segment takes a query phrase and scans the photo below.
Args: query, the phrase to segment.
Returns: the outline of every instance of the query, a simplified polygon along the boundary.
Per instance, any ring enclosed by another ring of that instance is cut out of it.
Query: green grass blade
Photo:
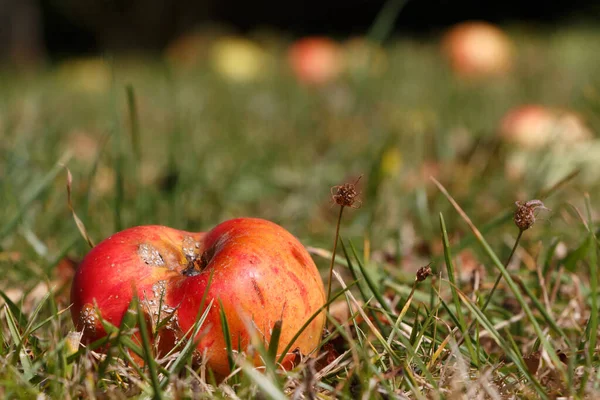
[[[250,364],[246,362],[241,363],[241,368],[246,376],[248,376],[253,383],[257,385],[257,386],[266,397],[273,400],[287,400],[288,398],[271,380],[264,375],[259,372]]]
[[[585,195],[589,234],[588,232],[589,248],[589,264],[590,274],[589,278],[590,282],[590,301],[591,305],[588,340],[588,354],[589,364],[594,358],[596,351],[598,324],[598,246],[594,230],[592,213],[589,195]],[[588,369],[591,373],[591,365],[588,365]]]
[[[282,328],[282,319],[276,321],[273,327],[270,339],[268,350],[268,358],[271,363],[275,362],[277,358],[277,352],[279,345]]]
[[[314,319],[326,310],[328,306],[340,296],[347,291],[356,284],[356,280],[355,282],[350,283],[347,288],[343,289],[330,297],[332,298],[312,314],[293,337],[290,341],[286,346],[280,355],[277,361],[278,364],[281,364],[295,342]]]
[[[219,310],[222,329],[226,346],[228,360],[229,366],[231,371],[233,371],[235,366],[235,361],[233,355],[233,349],[231,340],[231,336],[226,314],[225,313],[223,305],[219,298],[219,304],[220,308]]]
[[[15,317],[9,307],[5,307],[6,317],[7,322],[9,329],[10,334],[12,337],[13,341],[16,345],[15,353],[18,357],[21,363],[21,367],[23,370],[23,376],[26,381],[30,381],[35,375],[35,371],[33,367],[32,363],[29,357],[23,348],[23,341],[24,339],[19,332],[19,328]]]
[[[370,289],[363,287],[364,281],[359,278],[355,268],[351,260],[346,247],[341,240],[342,250],[346,259],[347,266],[351,273],[355,282],[357,282],[357,287],[365,304],[369,303],[372,297],[367,295],[366,291]],[[372,308],[368,308],[369,315],[373,318],[379,330],[382,332],[385,330],[383,325],[379,317],[376,313]],[[353,308],[349,308],[350,310]]]
[[[394,313],[388,305],[376,284],[372,280],[366,271],[361,260],[358,256],[357,252],[352,242],[349,240],[350,247],[357,262],[357,264],[369,288],[381,306],[390,317],[394,315]]]
[[[122,212],[124,201],[124,190],[125,182],[124,171],[125,167],[124,162],[124,151],[121,124],[117,107],[117,97],[114,79],[114,70],[111,78],[113,79],[110,98],[112,115],[112,120],[113,154],[113,168],[115,172],[115,179],[114,183],[115,187],[115,194],[113,207],[115,228],[116,232],[123,230]]]
[[[140,163],[142,155],[141,150],[140,128],[139,117],[135,93],[133,86],[130,83],[126,88],[127,103],[128,107],[130,121],[131,147],[132,148],[137,162]]]
[[[0,291],[0,296],[4,299],[5,305],[10,311],[17,324],[21,328],[25,328],[27,325],[27,320],[26,316],[22,313],[20,309],[3,291]]]
[[[449,242],[446,226],[442,213],[439,214],[440,227],[442,234],[445,262],[447,269],[453,301],[456,309],[456,316],[457,316],[461,333],[465,339],[465,344],[471,357],[471,361],[476,367],[479,364],[477,355],[473,346],[461,308],[461,304],[456,287],[457,286],[456,282],[455,273]]]
[[[37,183],[26,192],[30,193],[22,200],[19,208],[15,215],[7,222],[3,226],[0,230],[0,241],[13,232],[14,229],[25,214],[31,207],[34,201],[43,194],[45,190],[49,188],[53,181],[58,175],[62,169],[62,165],[67,161],[67,157],[63,157],[66,158],[57,164]]]
[[[29,336],[27,335],[31,334],[33,325],[43,307],[51,296],[55,293],[51,290],[46,293],[38,303],[33,311],[29,317],[29,320],[25,328],[25,332],[24,336]]]
[[[465,306],[466,306],[478,321],[492,336],[505,353],[506,355],[510,357],[522,374],[528,378],[528,379],[533,385],[541,399],[548,399],[544,389],[536,378],[532,376],[519,353],[513,349],[512,345],[506,342],[503,336],[497,331],[492,323],[481,311],[476,305],[472,304],[470,299],[462,293],[459,293],[460,298]]]
[[[542,316],[548,324],[552,330],[561,336],[567,345],[567,346],[571,347],[571,342],[568,336],[547,311],[545,306],[531,290],[525,282],[522,282],[520,278],[514,277],[515,283],[516,281],[525,294],[530,299],[534,306]]]
[[[548,353],[554,364],[564,378],[566,378],[566,372],[562,363],[558,357],[556,351],[547,339],[546,335],[541,328],[529,305],[523,296],[520,290],[503,264],[482,235],[457,203],[448,193],[444,187],[436,180],[432,178],[438,187],[447,198],[464,220],[472,231],[480,245],[496,267],[501,273],[505,281],[521,307],[527,316],[537,336],[540,340],[544,348]]]
[[[372,40],[376,42],[381,43],[390,35],[393,29],[395,20],[408,1],[409,0],[388,0],[378,14],[367,36]]]
[[[144,360],[148,368],[153,389],[153,399],[158,400],[162,399],[163,396],[158,377],[157,369],[153,354],[153,350],[147,325],[146,323],[145,316],[138,299],[136,301],[139,332],[142,339],[142,345],[144,357]]]

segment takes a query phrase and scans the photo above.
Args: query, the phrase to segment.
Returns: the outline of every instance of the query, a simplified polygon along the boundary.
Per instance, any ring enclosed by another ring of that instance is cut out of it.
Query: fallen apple
[[[192,233],[161,226],[141,226],[128,229],[113,235],[93,248],[78,267],[71,290],[72,316],[77,329],[83,331],[82,341],[87,344],[106,335],[99,317],[119,327],[133,297],[137,295],[148,320],[154,328],[158,320],[169,322],[159,328],[155,345],[163,355],[184,338],[199,316],[202,296],[207,293],[205,307],[211,306],[199,335],[195,339],[199,355],[206,353],[208,366],[218,377],[230,373],[225,338],[221,324],[221,308],[227,319],[231,343],[235,344],[235,350],[246,351],[251,343],[251,335],[258,333],[268,346],[274,324],[281,319],[282,325],[278,353],[282,351],[309,318],[323,306],[326,300],[322,281],[313,261],[303,246],[294,236],[278,225],[262,219],[241,218],[223,222],[207,233]],[[326,316],[321,312],[308,326],[290,348],[307,355],[319,344]],[[290,353],[284,357],[283,367],[289,367],[296,355]],[[255,364],[260,365],[260,358],[255,354]],[[212,274],[212,284],[207,285]]]
[[[470,21],[457,24],[444,34],[442,41],[442,49],[449,61],[453,70],[459,75],[466,78],[477,78],[487,76],[497,76],[505,74],[512,68],[513,60],[513,45],[510,39],[502,30],[495,26],[485,22]]]
[[[254,81],[264,75],[267,71],[269,66],[267,53],[256,43],[248,39],[241,37],[229,36],[218,39],[213,43],[210,54],[210,61],[214,70],[222,77],[231,82],[241,83]]]
[[[532,149],[544,147],[553,143],[561,145],[589,140],[593,136],[580,116],[572,111],[556,109],[534,104],[529,104],[516,107],[510,110],[505,114],[500,123],[499,133],[504,141],[525,149]]]
[[[290,47],[288,53],[288,61],[293,73],[299,81],[309,84],[318,85],[327,83],[337,78],[343,70],[343,54],[338,44],[334,41],[325,37],[307,37],[294,42]]]

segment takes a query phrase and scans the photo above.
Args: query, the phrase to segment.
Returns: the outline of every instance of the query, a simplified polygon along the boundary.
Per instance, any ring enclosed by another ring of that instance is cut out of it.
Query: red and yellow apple
[[[161,321],[168,319],[168,323],[158,331],[156,347],[163,356],[190,330],[199,315],[202,297],[206,293],[205,308],[210,306],[205,322],[195,340],[199,354],[208,356],[207,366],[218,376],[226,376],[229,372],[226,344],[221,323],[221,304],[228,323],[231,342],[242,351],[246,350],[257,333],[268,344],[274,324],[282,319],[282,328],[278,351],[282,351],[309,318],[323,306],[326,300],[322,281],[314,263],[302,244],[290,233],[278,225],[262,219],[241,218],[223,222],[207,233],[192,233],[161,226],[139,226],[117,233],[100,243],[89,252],[77,269],[71,290],[72,316],[78,329],[83,331],[83,343],[89,343],[106,335],[99,317],[116,326],[120,324],[134,296],[138,297],[146,318],[154,327],[159,316]],[[308,326],[291,347],[307,354],[319,344],[326,316],[322,312]],[[283,367],[289,367],[293,360],[294,354],[285,356]],[[255,354],[255,364],[260,364],[260,358]],[[208,286],[212,274],[212,283]]]
[[[292,71],[298,80],[304,83],[316,85],[324,84],[334,80],[339,76],[343,69],[343,55],[339,45],[334,41],[325,37],[307,37],[298,40],[291,45],[288,51],[288,61]]]
[[[444,34],[442,41],[442,49],[452,68],[459,76],[470,78],[476,78],[488,76],[499,76],[507,73],[512,68],[514,55],[513,45],[509,37],[500,28],[485,22],[472,21],[460,23],[454,26]]]

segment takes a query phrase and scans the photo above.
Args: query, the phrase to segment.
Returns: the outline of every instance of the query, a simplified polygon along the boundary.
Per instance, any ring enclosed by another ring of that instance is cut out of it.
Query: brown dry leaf
[[[567,391],[563,383],[559,372],[555,369],[546,368],[542,371],[538,371],[540,376],[540,383],[545,389],[547,395],[551,398],[555,398],[560,397],[565,395]]]
[[[33,310],[37,305],[51,289],[46,282],[40,282],[31,290],[27,292],[22,288],[13,288],[5,290],[4,292],[9,299],[14,303],[22,306],[21,311],[26,314]],[[4,303],[4,300],[0,299],[0,305]]]
[[[68,257],[63,257],[52,272],[52,282],[51,286],[55,286],[55,298],[57,303],[66,305],[69,303],[70,291],[72,281],[79,262],[76,261]]]
[[[538,350],[524,357],[524,361],[527,367],[527,368],[532,375],[536,374],[540,365],[541,356],[541,352]]]
[[[397,377],[403,374],[404,372],[404,367],[402,366],[398,366],[393,368],[394,369],[390,368],[383,374],[384,379],[393,379],[391,378]]]
[[[340,354],[336,350],[334,344],[330,341],[325,344],[322,348],[321,355],[317,360],[315,364],[316,372],[321,370],[332,363],[338,358]]]
[[[503,355],[503,351],[501,348],[493,338],[488,336],[484,336],[479,338],[479,344],[486,354],[491,355]]]
[[[53,290],[55,299],[59,306],[65,307],[69,304],[70,290],[71,283],[77,267],[78,263],[72,259],[65,257],[59,261],[56,267],[51,273],[50,282],[40,282],[32,289],[28,291],[21,287],[11,288],[4,291],[8,298],[15,304],[23,304],[22,310],[26,313],[34,309],[49,291]],[[0,306],[5,302],[0,298]]]

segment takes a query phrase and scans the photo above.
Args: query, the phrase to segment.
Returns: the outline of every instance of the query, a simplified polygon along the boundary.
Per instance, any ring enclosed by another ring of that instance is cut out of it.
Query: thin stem
[[[484,312],[489,304],[494,293],[502,278],[502,274],[499,274],[495,282],[493,287],[488,295],[488,296],[481,310],[483,312]],[[519,233],[516,239],[515,243],[507,260],[505,264],[506,267],[508,267],[511,261],[520,241],[521,237],[523,233],[523,230],[519,230]]]
[[[490,292],[487,297],[485,302],[481,310],[482,314],[485,311],[490,302],[492,297],[498,286],[502,278],[502,274],[500,273],[497,278]],[[524,231],[520,229],[510,254],[506,262],[505,263],[505,267],[508,267],[511,262],[514,255],[519,244],[521,238]],[[471,330],[475,327],[476,320],[473,320],[467,329],[464,336],[459,339],[458,343],[457,343],[459,347],[464,341],[466,335],[470,334]]]
[[[344,206],[340,206],[340,210],[337,222],[335,238],[332,255],[330,266],[329,275],[328,286],[327,301],[329,301],[331,295],[331,291],[333,274],[333,269],[335,262],[336,253],[339,237],[339,233],[341,222]],[[329,313],[329,303],[327,309],[327,313]]]

